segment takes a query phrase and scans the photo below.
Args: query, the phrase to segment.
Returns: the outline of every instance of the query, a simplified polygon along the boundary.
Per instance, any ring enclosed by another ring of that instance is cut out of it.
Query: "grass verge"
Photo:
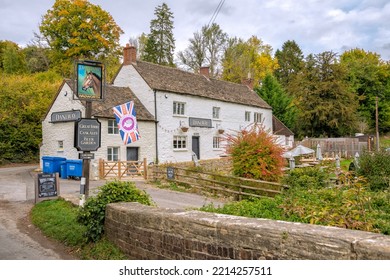
[[[79,224],[77,220],[78,207],[72,204],[72,203],[60,198],[61,199],[43,201],[35,205],[32,210],[31,215],[32,223],[40,229],[47,236],[60,242],[69,247],[70,251],[74,254],[76,258],[87,260],[121,260],[126,259],[126,256],[121,252],[119,248],[103,237],[103,238],[96,242],[87,242],[85,236],[87,230],[86,226]]]

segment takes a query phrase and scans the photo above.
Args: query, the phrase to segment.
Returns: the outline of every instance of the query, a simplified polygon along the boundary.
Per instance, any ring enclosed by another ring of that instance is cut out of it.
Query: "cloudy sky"
[[[239,37],[245,40],[254,35],[262,39],[264,43],[271,45],[274,51],[281,48],[284,42],[288,40],[295,40],[306,56],[311,53],[315,54],[330,50],[340,54],[345,50],[353,48],[359,48],[380,54],[383,60],[390,60],[390,0],[238,0],[225,0],[221,9],[215,21],[231,37]],[[139,36],[142,32],[149,33],[150,21],[155,18],[154,13],[155,8],[165,2],[174,14],[174,36],[176,40],[176,51],[184,50],[188,44],[188,39],[193,37],[193,33],[200,30],[202,26],[208,24],[221,0],[117,0],[113,1],[105,0],[90,0],[91,3],[99,5],[105,10],[111,14],[116,22],[125,32],[121,38],[121,44],[125,45],[129,38]],[[37,32],[41,18],[52,6],[55,0],[0,0],[0,40],[11,40],[22,46],[26,45],[33,37],[33,32]]]

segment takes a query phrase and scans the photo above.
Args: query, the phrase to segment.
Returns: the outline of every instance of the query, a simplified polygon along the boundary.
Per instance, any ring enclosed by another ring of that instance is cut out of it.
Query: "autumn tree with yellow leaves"
[[[71,66],[74,59],[83,59],[106,60],[111,56],[120,55],[120,43],[119,45],[120,35],[124,33],[116,23],[111,15],[99,6],[92,4],[85,0],[56,0],[54,4],[43,17],[39,28],[42,35],[45,39],[52,51],[51,56],[51,60],[56,62],[57,67],[63,68],[61,72],[66,75],[69,66]]]
[[[254,80],[254,85],[258,85],[264,79],[267,74],[272,73],[278,68],[277,59],[273,58],[272,53],[272,48],[270,45],[263,43],[263,41],[255,36],[252,36],[249,40],[245,41],[237,38],[233,38],[229,40],[229,46],[227,47],[223,61],[223,68],[222,79],[230,82],[241,83],[242,80],[249,77]]]

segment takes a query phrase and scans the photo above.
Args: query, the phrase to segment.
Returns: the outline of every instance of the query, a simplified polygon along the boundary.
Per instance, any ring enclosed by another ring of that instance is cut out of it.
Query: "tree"
[[[17,44],[10,41],[2,41],[1,44],[1,64],[3,69],[5,73],[22,73],[26,71],[26,64],[24,56],[22,52]]]
[[[189,39],[190,45],[188,48],[183,51],[178,53],[178,57],[182,64],[186,66],[194,72],[198,72],[201,67],[206,65],[210,67],[210,77],[218,77],[220,73],[222,54],[225,48],[228,36],[220,28],[215,22],[212,26],[203,26],[200,32],[195,32],[193,38]]]
[[[287,40],[283,45],[281,50],[278,49],[275,54],[275,56],[277,59],[279,66],[275,71],[274,75],[278,80],[281,85],[288,91],[288,87],[291,80],[293,80],[298,73],[303,69],[304,65],[304,57],[302,51],[295,41]]]
[[[356,94],[359,101],[359,106],[358,110],[362,120],[373,131],[375,127],[375,100],[377,95],[379,98],[379,127],[381,132],[390,132],[390,65],[383,62],[378,54],[370,52],[367,52],[361,49],[353,49],[342,53],[340,61],[341,65],[347,69],[347,80],[350,86],[351,91]]]
[[[144,56],[142,58],[143,60],[161,65],[174,66],[174,62],[173,62],[175,46],[175,40],[173,34],[173,14],[170,10],[167,4],[163,3],[161,6],[157,6],[154,13],[156,17],[155,19],[151,20],[150,27],[150,34],[148,35],[148,39],[146,43]]]
[[[272,74],[267,74],[263,80],[261,86],[254,89],[260,97],[264,100],[271,106],[273,110],[273,114],[287,126],[292,130],[295,126],[296,118],[297,114],[297,110],[293,103],[293,98],[287,94],[285,92],[282,87],[277,80]]]
[[[32,45],[28,46],[22,50],[24,54],[26,62],[27,69],[29,73],[43,72],[49,70],[50,65],[48,57],[48,49],[39,47],[37,46]]]
[[[178,57],[182,65],[184,65],[195,73],[198,72],[201,67],[204,66],[206,57],[205,42],[204,38],[201,32],[195,32],[193,38],[189,39],[190,45],[185,50],[178,53]]]
[[[136,37],[131,37],[129,40],[129,44],[137,49],[137,59],[141,59],[145,54],[145,49],[147,42],[148,38],[146,34],[144,33],[142,33],[142,34]]]
[[[92,4],[85,0],[56,0],[53,6],[43,17],[40,26],[40,31],[46,40],[52,51],[52,61],[57,63],[57,68],[70,67],[74,59],[88,59],[103,60],[110,55],[115,55],[119,56],[121,52],[119,42],[120,36],[123,32],[121,28],[117,25],[111,15],[99,6]]]
[[[203,27],[202,32],[204,34],[206,45],[207,54],[206,59],[210,68],[210,72],[212,77],[216,77],[220,75],[221,62],[224,49],[225,51],[228,35],[222,31],[219,25],[214,22],[211,26],[207,26]]]
[[[357,108],[358,104],[354,94],[349,89],[348,85],[345,80],[347,74],[342,66],[338,63],[336,54],[332,52],[325,52],[315,55],[309,55],[306,59],[306,65],[302,72],[297,75],[296,79],[292,82],[291,91],[295,98],[295,103],[299,111],[298,119],[300,136],[321,137],[335,137],[347,135],[356,131],[357,123]]]
[[[5,162],[22,162],[37,161],[39,153],[39,145],[42,141],[41,126],[42,119],[49,105],[61,82],[61,78],[56,74],[49,71],[47,72],[32,74],[4,74],[0,80],[0,163]]]
[[[257,85],[265,77],[267,73],[271,73],[278,67],[277,60],[272,57],[272,46],[265,44],[255,36],[254,36],[245,42],[241,39],[233,38],[229,40],[227,49],[226,49],[223,60],[223,68],[222,79],[228,81],[239,83],[244,79],[247,79],[248,75],[254,80],[254,84]]]

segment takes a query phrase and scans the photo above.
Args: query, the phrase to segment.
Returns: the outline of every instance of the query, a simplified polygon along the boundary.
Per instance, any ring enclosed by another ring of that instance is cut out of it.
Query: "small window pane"
[[[185,136],[173,136],[173,148],[176,149],[186,149],[187,147],[187,137]]]
[[[245,121],[246,121],[250,122],[251,116],[251,112],[247,111],[245,113]]]
[[[215,136],[214,138],[213,136],[213,148],[215,149],[219,149],[220,147],[221,137],[219,137]]]
[[[214,119],[219,119],[220,117],[220,107],[213,107],[213,109],[212,114]]]
[[[116,120],[108,120],[108,134],[119,134],[118,124],[117,124]]]
[[[118,161],[119,159],[119,147],[108,147],[107,150],[107,157],[108,161]]]
[[[185,115],[185,103],[181,102],[173,102],[173,114],[176,115]]]

